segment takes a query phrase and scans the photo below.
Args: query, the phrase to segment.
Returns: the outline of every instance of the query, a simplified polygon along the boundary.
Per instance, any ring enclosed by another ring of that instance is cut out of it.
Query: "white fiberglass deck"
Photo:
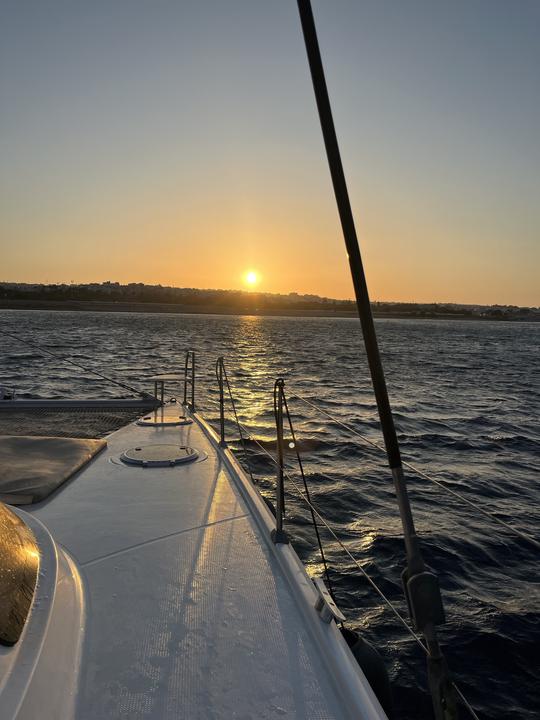
[[[320,651],[320,644],[299,602],[261,525],[256,522],[245,487],[241,493],[230,466],[196,421],[189,426],[154,428],[132,424],[108,437],[108,448],[58,493],[32,511],[76,561],[82,575],[86,598],[86,615],[76,715],[81,720],[123,719],[198,720],[269,718],[301,718],[307,720],[351,717],[350,706],[341,695],[341,684]],[[198,449],[203,459],[191,464],[167,468],[141,468],[123,465],[118,459],[124,450],[152,442],[186,444]],[[367,713],[355,717],[384,717],[367,686],[362,691]],[[315,617],[326,633],[330,627]]]

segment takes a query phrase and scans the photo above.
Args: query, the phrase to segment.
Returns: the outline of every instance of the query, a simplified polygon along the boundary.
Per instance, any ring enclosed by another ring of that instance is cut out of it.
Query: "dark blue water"
[[[524,323],[388,320],[376,322],[403,457],[518,529],[540,539],[538,501],[540,325]],[[1,326],[60,354],[126,382],[152,389],[142,378],[156,372],[181,370],[185,348],[197,350],[198,405],[211,419],[216,417],[215,357],[225,355],[240,417],[267,449],[273,450],[272,384],[277,376],[285,377],[287,394],[304,396],[375,441],[380,441],[377,417],[356,320],[2,311]],[[441,632],[444,648],[458,684],[482,718],[539,718],[540,696],[538,649],[540,641],[540,606],[538,550],[414,473],[408,473],[413,508],[426,562],[439,574],[448,621]],[[292,396],[290,405],[314,501],[353,554],[402,613],[407,615],[399,580],[405,553],[393,487],[383,455]],[[390,672],[400,719],[431,718],[423,653],[332,538],[322,533],[338,599],[351,624],[380,649]],[[117,396],[118,389],[3,337],[0,358],[0,383],[18,388],[20,396]],[[320,572],[320,560],[305,505],[292,493],[287,501],[287,524],[300,555],[313,573]],[[249,457],[264,494],[273,497],[274,467],[255,443],[250,443]]]

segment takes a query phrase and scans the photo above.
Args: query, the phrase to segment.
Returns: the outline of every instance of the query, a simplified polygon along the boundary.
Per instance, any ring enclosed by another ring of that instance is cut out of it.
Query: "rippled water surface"
[[[537,718],[540,706],[538,648],[540,641],[540,604],[537,549],[478,512],[479,507],[539,540],[538,477],[540,394],[538,382],[540,325],[530,323],[387,320],[376,322],[403,457],[472,501],[475,507],[462,503],[437,486],[409,471],[410,495],[426,561],[439,574],[448,620],[441,633],[448,659],[459,684],[482,718]],[[213,420],[216,416],[215,358],[224,354],[240,418],[269,453],[274,451],[272,392],[274,379],[283,376],[313,500],[363,567],[402,612],[406,614],[399,581],[405,555],[392,483],[382,454],[298,398],[308,399],[370,439],[380,442],[377,418],[357,321],[352,320],[179,315],[0,311],[2,329],[135,387],[152,390],[145,378],[156,372],[181,371],[187,347],[197,350],[197,399],[200,409]],[[322,532],[338,601],[353,625],[380,649],[389,668],[399,719],[431,718],[422,652],[331,537]],[[2,336],[0,383],[17,388],[20,397],[110,397],[126,394],[118,388]],[[304,504],[292,493],[287,498],[287,524],[299,553],[314,574],[320,570],[320,561]],[[274,495],[272,463],[255,442],[248,442],[248,454],[255,478],[268,498]],[[239,437],[232,424],[228,425],[230,437]]]

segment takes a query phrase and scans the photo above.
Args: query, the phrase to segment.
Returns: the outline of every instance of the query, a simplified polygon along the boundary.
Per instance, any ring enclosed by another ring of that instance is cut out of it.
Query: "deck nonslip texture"
[[[339,717],[331,710],[333,691],[327,682],[295,604],[281,576],[272,567],[272,560],[253,532],[249,518],[240,518],[185,533],[86,568],[94,620],[88,635],[79,718],[111,717],[128,718],[270,718],[284,717],[319,719]]]

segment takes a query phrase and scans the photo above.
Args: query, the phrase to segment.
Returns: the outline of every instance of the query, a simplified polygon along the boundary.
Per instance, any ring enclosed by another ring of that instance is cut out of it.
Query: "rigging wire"
[[[501,525],[516,535],[538,548],[540,548],[540,542],[528,534],[516,528],[498,517],[491,512],[483,508],[460,493],[448,487],[438,480],[434,478],[411,463],[406,461],[402,461],[405,466],[423,478],[433,483],[445,491],[467,504],[486,517],[495,522]],[[331,420],[362,440],[382,452],[385,452],[384,448],[376,442],[367,437],[349,425],[336,418],[319,406],[296,393],[290,397],[299,400],[331,419]]]
[[[153,397],[150,394],[133,387],[127,384],[106,376],[98,371],[84,366],[68,358],[60,356],[55,353],[36,344],[21,338],[14,334],[8,332],[4,329],[0,327],[0,332],[7,337],[9,337],[18,341],[39,352],[50,356],[61,362],[65,362],[86,372],[92,373],[100,378],[125,389],[135,393],[143,397]]]

